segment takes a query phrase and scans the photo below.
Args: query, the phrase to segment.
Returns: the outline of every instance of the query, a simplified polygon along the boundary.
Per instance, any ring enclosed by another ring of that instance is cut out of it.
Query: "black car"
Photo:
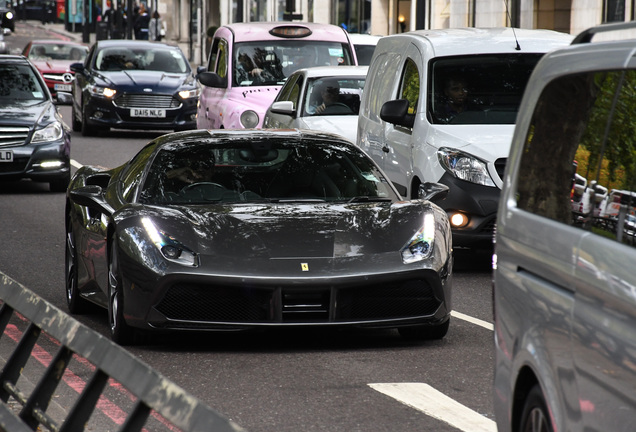
[[[132,129],[186,130],[196,128],[196,111],[199,92],[199,85],[187,60],[178,47],[155,42],[132,40],[103,40],[97,42],[92,46],[84,63],[73,63],[70,68],[75,74],[75,80],[73,84],[72,127],[74,131],[81,131],[83,135],[91,135],[101,131],[107,131],[111,128]]]
[[[70,129],[63,121],[42,77],[34,66],[24,56],[8,55],[0,55],[0,180],[15,180],[27,178],[37,182],[49,182],[51,191],[64,192],[71,178],[70,153]]]
[[[15,12],[12,5],[11,0],[0,0],[0,15],[1,19],[0,26],[3,29],[8,29],[12,32],[16,31],[15,30]]]
[[[66,288],[69,311],[79,313],[90,301],[107,308],[112,339],[120,343],[130,343],[138,329],[184,331],[242,330],[283,326],[398,328],[403,337],[443,338],[449,328],[452,260],[450,226],[445,212],[427,199],[404,201],[374,162],[356,146],[335,134],[290,130],[199,130],[167,134],[152,141],[126,164],[113,169],[85,166],[77,171],[68,189],[66,215]],[[445,192],[442,185],[429,184],[422,188],[424,198],[442,197]]]

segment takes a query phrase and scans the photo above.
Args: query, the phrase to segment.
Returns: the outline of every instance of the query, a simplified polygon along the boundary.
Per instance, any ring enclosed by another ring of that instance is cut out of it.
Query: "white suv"
[[[529,81],[520,107],[505,175],[497,221],[493,280],[494,284],[495,352],[494,407],[499,432],[542,431],[633,431],[636,420],[636,239],[634,234],[636,208],[636,91],[635,40],[589,43],[595,34],[628,27],[636,30],[636,23],[597,26],[577,36],[572,45],[549,53],[539,62]],[[613,212],[596,212],[585,224],[571,206],[571,196],[578,176],[585,177],[594,194],[612,190]]]

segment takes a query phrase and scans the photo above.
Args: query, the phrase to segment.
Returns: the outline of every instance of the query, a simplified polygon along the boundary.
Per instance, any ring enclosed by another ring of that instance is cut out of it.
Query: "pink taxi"
[[[298,69],[316,66],[335,65],[357,65],[354,48],[346,32],[338,26],[326,24],[289,22],[252,22],[228,24],[219,28],[215,33],[207,67],[200,67],[198,78],[202,86],[197,113],[197,128],[212,129],[222,129],[261,128],[266,111],[277,95],[287,77]]]

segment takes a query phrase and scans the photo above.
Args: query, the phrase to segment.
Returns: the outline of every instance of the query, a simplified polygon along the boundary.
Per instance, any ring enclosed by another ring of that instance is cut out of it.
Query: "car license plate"
[[[54,88],[56,91],[71,92],[72,90],[72,86],[68,84],[54,84]]]
[[[143,117],[162,118],[166,118],[166,110],[162,109],[151,109],[131,108],[131,117]]]
[[[0,150],[0,163],[3,162],[13,162],[13,151],[9,150]]]

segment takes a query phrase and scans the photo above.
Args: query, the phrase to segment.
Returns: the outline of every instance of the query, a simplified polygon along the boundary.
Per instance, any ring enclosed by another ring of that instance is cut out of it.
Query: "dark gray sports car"
[[[442,338],[449,327],[452,262],[451,233],[446,213],[428,199],[444,197],[444,187],[436,184],[421,185],[423,200],[404,201],[371,159],[363,151],[336,135],[293,130],[196,131],[167,134],[152,141],[125,165],[112,169],[85,166],[76,172],[68,189],[66,219],[67,239],[66,268],[68,308],[77,314],[91,302],[107,308],[112,339],[122,344],[130,343],[138,330],[238,330],[277,326],[346,326],[399,329],[402,336],[418,338]]]

